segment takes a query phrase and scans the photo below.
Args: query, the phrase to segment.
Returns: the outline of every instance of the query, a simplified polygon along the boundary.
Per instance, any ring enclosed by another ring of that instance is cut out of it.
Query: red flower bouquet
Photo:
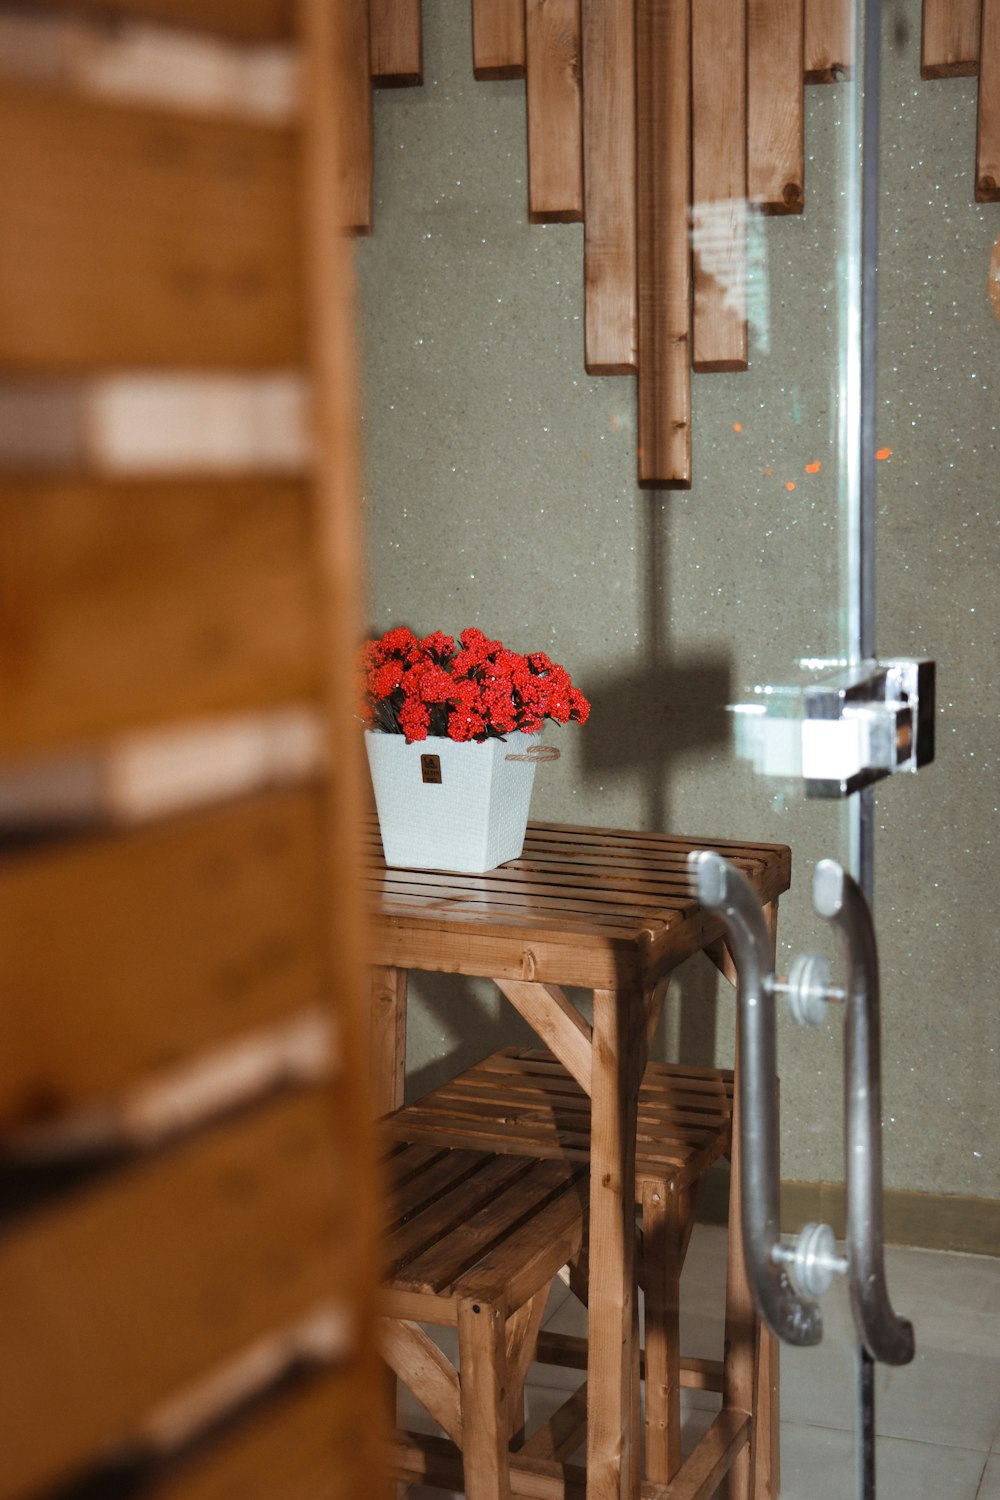
[[[367,729],[405,736],[407,744],[433,736],[459,741],[501,739],[513,732],[537,733],[545,720],[585,723],[591,708],[585,696],[573,686],[566,670],[540,651],[524,655],[511,651],[476,628],[465,629],[457,641],[439,631],[421,639],[404,626],[367,643],[363,651],[363,716]]]

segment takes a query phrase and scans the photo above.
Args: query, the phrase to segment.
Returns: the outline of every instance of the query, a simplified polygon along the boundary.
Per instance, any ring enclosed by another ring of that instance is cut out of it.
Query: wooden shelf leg
[[[679,1284],[683,1233],[676,1184],[670,1184],[671,1191],[664,1192],[663,1185],[646,1185],[643,1194],[643,1256],[645,1272],[645,1448],[647,1481],[665,1484],[676,1474],[681,1459],[680,1420]]]
[[[638,1091],[644,1063],[645,1014],[641,999],[626,991],[594,991],[594,1013],[589,1282],[588,1442],[588,1500],[619,1500],[639,1493],[640,1445],[634,1441],[639,1405],[635,1280],[635,1145]]]
[[[406,969],[372,966],[370,973],[370,1003],[369,1016],[371,1099],[373,1114],[377,1117],[400,1108],[404,1099],[406,1047],[407,989],[408,975]]]
[[[509,1427],[506,1357],[506,1323],[500,1309],[488,1303],[463,1299],[459,1302],[458,1319],[462,1413],[462,1446],[467,1500],[510,1500],[508,1433]]]

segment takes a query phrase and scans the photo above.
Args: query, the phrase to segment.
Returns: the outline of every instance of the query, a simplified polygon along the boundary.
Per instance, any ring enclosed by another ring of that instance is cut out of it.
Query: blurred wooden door
[[[357,77],[349,0],[80,0],[0,10],[0,1209],[0,1500],[71,1494],[186,1500],[313,1500],[380,1495],[377,1374],[372,1339],[377,1194],[362,1086],[363,908],[354,874],[359,783],[352,661],[360,614],[359,478],[350,245],[351,121],[341,117]]]

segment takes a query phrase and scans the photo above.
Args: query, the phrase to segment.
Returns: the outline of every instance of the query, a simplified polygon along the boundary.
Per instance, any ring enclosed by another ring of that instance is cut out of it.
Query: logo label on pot
[[[440,757],[435,754],[421,754],[421,763],[422,782],[426,784],[442,784]]]

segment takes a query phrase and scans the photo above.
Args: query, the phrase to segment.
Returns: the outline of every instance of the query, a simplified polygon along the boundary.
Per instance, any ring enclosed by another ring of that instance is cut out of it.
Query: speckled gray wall
[[[807,900],[813,863],[825,854],[846,854],[843,808],[804,801],[796,787],[762,779],[734,754],[729,704],[757,681],[780,679],[800,655],[836,655],[842,647],[843,544],[837,450],[838,251],[842,243],[843,94],[835,86],[808,90],[806,214],[760,225],[755,289],[765,309],[747,374],[695,377],[693,486],[689,493],[642,493],[635,484],[635,388],[631,378],[588,379],[582,365],[582,228],[527,224],[524,85],[473,81],[467,4],[424,0],[426,85],[376,95],[376,231],[360,248],[371,625],[456,630],[473,623],[522,650],[545,649],[565,663],[595,704],[589,725],[550,731],[564,756],[537,773],[534,816],[781,841],[793,846],[795,885],[782,904],[781,960],[804,947],[830,949]],[[897,1187],[1000,1197],[995,1107],[1000,1017],[992,982],[998,963],[991,860],[997,803],[993,764],[1000,332],[986,294],[990,247],[1000,231],[1000,207],[973,205],[974,82],[919,82],[919,0],[887,6],[879,443],[893,452],[879,467],[879,644],[882,652],[936,655],[940,667],[939,761],[916,778],[895,778],[878,797],[877,914],[882,939],[885,1028],[886,1182]],[[783,1176],[804,1180],[841,1178],[840,1025],[807,1036],[782,1023]],[[425,977],[416,983],[410,1039],[413,1090],[524,1031],[487,986]],[[732,994],[705,965],[689,964],[672,985],[659,1047],[693,1062],[728,1057],[732,1034]]]

